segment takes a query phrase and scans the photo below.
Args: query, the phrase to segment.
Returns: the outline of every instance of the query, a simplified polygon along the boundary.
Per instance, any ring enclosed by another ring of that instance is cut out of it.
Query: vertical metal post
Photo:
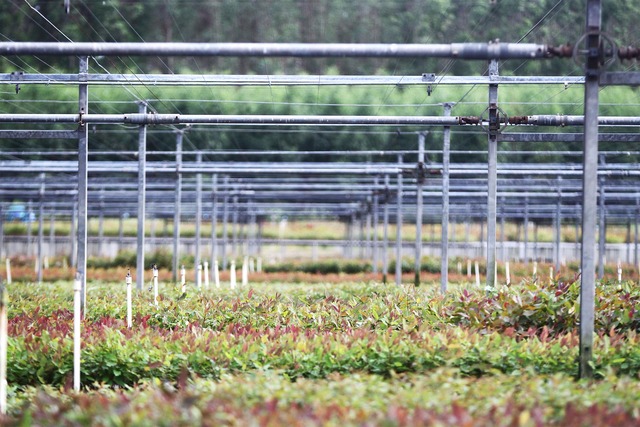
[[[402,281],[402,226],[403,222],[402,213],[402,200],[403,196],[402,191],[403,185],[402,162],[402,155],[398,155],[398,160],[399,168],[397,178],[397,207],[396,222],[397,226],[396,233],[396,260],[395,273],[396,285],[401,285]]]
[[[211,259],[210,264],[213,269],[215,262],[218,258],[218,251],[217,228],[218,206],[218,201],[217,174],[213,174],[212,179],[212,199],[211,222],[211,243],[212,247],[211,254]]]
[[[33,252],[32,247],[32,233],[33,223],[31,219],[33,215],[32,202],[30,199],[27,206],[27,257],[31,257]]]
[[[419,286],[420,284],[421,263],[422,253],[422,232],[423,210],[423,191],[425,168],[424,161],[425,139],[425,132],[420,132],[418,140],[418,159],[416,171],[416,236],[415,245],[414,268],[414,286]]]
[[[639,230],[639,226],[638,221],[639,223],[640,205],[640,199],[636,199],[636,206],[634,218],[634,264],[635,268],[638,268],[639,257],[638,248],[639,239],[638,238]],[[640,270],[639,275],[640,277]]]
[[[365,254],[364,249],[366,245],[365,238],[365,226],[366,206],[361,211],[359,217],[359,259],[364,259]]]
[[[379,181],[377,175],[374,179],[374,189],[372,198],[373,202],[373,246],[372,251],[373,273],[378,274],[379,251],[378,242],[378,234],[379,212],[378,213],[379,205],[379,196],[378,185]]]
[[[598,246],[598,279],[604,279],[604,270],[606,259],[606,212],[605,201],[606,197],[605,192],[605,177],[599,177],[599,207],[598,211],[599,219],[598,231],[599,229]],[[604,167],[605,161],[604,155],[600,155],[600,165]]]
[[[538,230],[539,232],[539,226],[538,222],[534,222],[534,257],[533,255],[534,261],[538,262],[539,256],[539,238],[538,240],[539,235]]]
[[[145,244],[145,210],[146,188],[146,125],[139,126],[138,141],[138,202],[137,225],[137,259],[136,286],[138,290],[142,290],[144,286]],[[141,101],[138,106],[138,110],[140,114],[146,114],[147,110],[147,104]]]
[[[74,203],[73,208],[71,213],[70,226],[70,240],[71,244],[70,257],[70,261],[71,267],[76,268],[77,266],[77,256],[78,252],[77,247],[78,241],[76,236],[77,230],[77,225],[78,209],[79,205],[77,199]]]
[[[627,220],[626,229],[626,236],[625,240],[626,244],[626,263],[629,264],[631,263],[631,223],[630,219]]]
[[[38,235],[37,258],[37,279],[39,284],[43,283],[42,282],[43,276],[43,253],[44,231],[44,203],[45,181],[45,174],[41,172],[40,177],[41,184],[39,191],[39,201],[38,224]]]
[[[500,203],[501,209],[500,224],[501,246],[501,260],[506,263],[507,259],[506,255],[505,232],[505,202],[504,198],[501,198],[501,205]]]
[[[184,131],[179,130],[176,134],[176,186],[174,204],[173,237],[172,271],[172,279],[175,284],[178,280],[179,262],[180,257],[179,252],[180,237],[182,190],[182,152]]]
[[[580,303],[580,331],[579,374],[581,378],[589,378],[593,374],[591,365],[593,346],[594,321],[595,279],[595,237],[597,204],[598,139],[599,79],[600,60],[601,0],[587,0],[586,38],[587,58],[585,74],[584,123],[583,189],[582,217],[581,280]]]
[[[449,220],[449,180],[450,158],[450,136],[451,134],[449,125],[443,128],[443,151],[442,164],[443,168],[442,173],[442,195],[441,248],[441,293],[446,293],[448,285],[448,265],[449,259],[448,252]],[[451,116],[452,103],[443,103],[445,117]]]
[[[50,257],[54,257],[56,253],[55,248],[55,214],[51,212],[50,217],[50,223],[49,244],[49,255]]]
[[[226,271],[227,265],[227,253],[228,231],[229,201],[229,177],[225,175],[224,180],[224,189],[223,212],[223,220],[222,243],[222,269]]]
[[[524,234],[524,263],[527,267],[530,258],[529,253],[529,221],[530,223],[529,214],[529,201],[528,197],[525,197],[525,201],[524,222],[523,226]]]
[[[561,242],[561,231],[562,217],[561,213],[562,203],[562,198],[561,185],[562,177],[559,176],[557,186],[557,200],[555,216],[555,231],[554,260],[555,268],[556,272],[560,272],[560,262],[561,254],[560,256]]]
[[[366,203],[365,214],[365,225],[366,229],[365,234],[365,258],[370,259],[372,256],[373,247],[372,249],[372,238],[371,233],[372,227],[371,200],[367,199]]]
[[[2,260],[6,254],[5,255],[4,246],[4,215],[1,203],[0,206],[0,260]]]
[[[194,268],[196,276],[198,275],[201,270],[201,230],[202,208],[202,173],[196,173],[196,198],[195,202],[196,208],[195,217],[195,251]],[[202,152],[196,152],[196,162],[199,168],[202,162]]]
[[[237,188],[234,188],[234,194],[232,204],[233,208],[232,215],[232,257],[235,259],[238,255],[237,249],[238,243],[239,212],[238,193]]]
[[[124,234],[124,226],[123,221],[124,223],[124,214],[120,214],[119,216],[118,237],[118,251],[122,250]]]
[[[77,256],[77,277],[80,287],[80,302],[82,309],[82,314],[86,313],[86,278],[87,244],[87,210],[88,192],[87,188],[88,180],[88,127],[81,119],[78,131],[78,189]],[[82,82],[79,86],[79,113],[81,116],[88,113],[88,85]],[[84,56],[79,58],[79,81],[87,82],[88,64],[88,57]]]
[[[383,283],[386,284],[387,282],[388,266],[388,234],[389,212],[389,176],[385,175],[384,179],[385,187],[385,202],[383,216],[383,250],[382,254],[383,258]]]
[[[98,235],[99,239],[98,246],[99,244],[99,249],[98,253],[102,256],[103,249],[104,235],[104,202],[103,200],[104,196],[101,188],[99,199],[100,197],[99,208],[99,216]]]
[[[498,84],[489,84],[489,125],[488,148],[488,189],[487,214],[487,287],[494,287],[496,266],[496,212],[497,208],[496,204],[497,188],[497,135],[500,129],[498,106]],[[489,77],[497,77],[499,72],[498,67],[498,62],[491,59],[489,67]]]

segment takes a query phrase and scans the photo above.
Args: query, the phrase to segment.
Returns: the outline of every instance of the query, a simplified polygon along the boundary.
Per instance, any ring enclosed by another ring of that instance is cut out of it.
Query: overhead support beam
[[[115,74],[87,74],[87,84],[91,85],[164,86],[271,86],[321,86],[360,85],[373,86],[377,85],[408,86],[417,85],[422,86],[436,82],[440,85],[486,85],[494,83],[499,84],[535,85],[548,84],[572,85],[584,83],[584,77],[553,76],[457,76],[437,75],[433,73],[425,73],[421,75],[407,76],[349,75],[252,75],[158,74]],[[75,74],[33,74],[21,73],[18,77],[13,73],[0,74],[0,83],[17,84],[76,85],[80,83]]]
[[[501,142],[582,142],[584,139],[584,133],[500,133],[497,139]],[[598,141],[603,142],[640,142],[640,133],[600,133],[598,136]]]
[[[74,131],[58,130],[0,130],[0,139],[78,139],[79,135],[79,131],[73,130]]]
[[[16,123],[107,124],[158,125],[200,124],[221,125],[236,125],[249,124],[271,126],[302,126],[306,125],[327,126],[470,126],[489,125],[488,121],[478,116],[357,116],[335,115],[193,115],[171,114],[148,114],[132,113],[125,114],[0,114],[0,123]],[[532,115],[528,116],[500,116],[497,122],[510,126],[523,125],[556,127],[583,126],[585,122],[584,116],[576,115]],[[597,126],[631,127],[640,125],[640,116],[597,116]]]
[[[548,45],[528,43],[463,43],[441,44],[399,44],[339,43],[175,43],[167,42],[163,43],[81,42],[76,43],[58,42],[0,42],[0,55],[6,56],[19,55],[60,56],[163,56],[176,57],[180,56],[195,57],[325,57],[414,58],[448,58],[486,60],[550,58],[559,54],[558,50]]]

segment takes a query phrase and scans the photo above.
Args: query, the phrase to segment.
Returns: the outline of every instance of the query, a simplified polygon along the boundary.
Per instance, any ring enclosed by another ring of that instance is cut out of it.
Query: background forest
[[[363,0],[356,2],[341,0],[143,0],[70,0],[68,14],[62,0],[4,0],[0,16],[0,37],[3,41],[212,42],[257,42],[442,43],[499,40],[509,42],[531,42],[557,45],[575,42],[584,31],[585,0]],[[487,89],[480,86],[436,86],[430,95],[424,87],[411,86],[341,87],[151,87],[143,85],[92,87],[90,91],[90,113],[136,112],[135,100],[148,100],[152,112],[191,114],[342,114],[365,115],[441,115],[443,102],[456,102],[452,115],[480,115],[486,107]],[[486,73],[486,62],[438,59],[160,58],[156,57],[96,58],[90,60],[91,73],[286,74],[342,74],[412,76],[423,74],[472,76]],[[362,128],[268,128],[255,126],[194,127],[187,137],[188,148],[223,150],[240,149],[331,150],[356,149],[415,149],[418,129]],[[500,106],[508,115],[582,114],[582,86],[501,86]],[[8,84],[0,93],[0,111],[6,113],[71,113],[77,110],[77,87],[22,86],[18,93]],[[640,15],[640,3],[617,0],[604,1],[603,23],[608,34],[620,45],[639,45],[635,19]],[[536,61],[505,61],[500,64],[500,74],[581,76],[581,67],[567,58]],[[77,58],[41,57],[0,58],[2,72],[22,71],[26,73],[77,73]],[[601,115],[635,115],[640,104],[636,89],[603,87]],[[135,130],[103,126],[90,139],[91,149],[135,150],[136,144]],[[478,128],[454,130],[453,150],[484,150],[487,136]],[[149,150],[172,150],[175,146],[172,129],[159,127],[150,130]],[[2,141],[6,149],[43,147],[43,141]],[[580,150],[579,144],[539,144],[537,150]],[[431,129],[428,138],[429,149],[441,147],[441,131]],[[46,149],[74,149],[74,141],[48,143]],[[453,161],[484,161],[483,156],[454,156]],[[545,155],[545,160],[576,161],[575,157]],[[615,64],[615,70],[635,70],[636,63]],[[532,149],[509,143],[500,149],[519,150]],[[526,158],[511,155],[501,161],[517,161]],[[629,149],[602,143],[602,149]],[[617,161],[637,161],[636,156],[625,156]],[[298,160],[325,160],[299,155]]]

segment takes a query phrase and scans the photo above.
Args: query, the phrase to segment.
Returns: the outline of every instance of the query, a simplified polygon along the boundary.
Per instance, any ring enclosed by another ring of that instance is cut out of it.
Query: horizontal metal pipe
[[[176,86],[297,86],[380,85],[405,86],[418,85],[422,86],[434,83],[441,85],[479,85],[498,84],[505,85],[558,84],[566,85],[584,84],[584,77],[554,76],[442,76],[431,73],[412,76],[338,75],[232,75],[178,74],[89,74],[81,80],[77,74],[25,74],[18,75],[7,73],[0,75],[0,82],[10,84],[19,84],[75,85],[79,84],[100,85],[161,86],[165,85]]]
[[[76,43],[58,42],[0,42],[0,55],[40,55],[63,56],[189,56],[214,57],[218,56],[241,57],[399,57],[422,58],[431,57],[485,60],[494,59],[528,59],[549,57],[549,47],[542,44],[520,43],[463,43],[441,44],[379,44],[299,43],[164,43],[80,42]]]
[[[0,114],[0,123],[65,123],[76,124],[81,122],[89,124],[118,124],[149,125],[208,124],[249,124],[272,125],[326,125],[403,126],[408,125],[431,126],[465,126],[482,124],[477,116],[459,116],[455,117],[435,116],[358,116],[336,115],[192,115],[170,114],[133,114]],[[584,116],[553,115],[533,115],[520,117],[508,117],[502,118],[510,125],[563,126],[583,126]],[[598,118],[600,126],[640,126],[640,116],[602,116]]]

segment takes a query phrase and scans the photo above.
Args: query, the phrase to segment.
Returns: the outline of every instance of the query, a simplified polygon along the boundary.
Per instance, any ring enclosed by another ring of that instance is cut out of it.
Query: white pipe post
[[[220,283],[219,268],[219,264],[217,259],[215,259],[214,264],[214,283],[216,287],[216,288],[220,288]]]
[[[7,312],[8,298],[6,289],[4,285],[0,285],[0,414],[5,415],[7,410],[7,382],[6,378],[7,372],[7,359],[8,337],[8,327]]]
[[[247,286],[248,284],[248,259],[246,256],[243,261],[242,270],[242,286]]]
[[[468,259],[467,262],[467,277],[470,279],[472,276],[472,263],[470,259]]]
[[[12,284],[11,265],[10,259],[8,256],[6,259],[6,280],[7,284]]]
[[[249,273],[254,273],[255,271],[255,261],[253,257],[249,258]]]
[[[208,261],[204,261],[204,285],[207,290],[210,286],[209,269],[209,265]]]
[[[537,272],[537,261],[534,261],[533,266],[533,277],[534,281],[536,280]]]
[[[184,294],[186,291],[186,271],[184,265],[182,265],[180,272],[180,278],[181,288],[181,292]]]
[[[80,372],[81,352],[81,307],[81,300],[82,282],[80,273],[76,273],[74,284],[74,391],[80,391],[80,382],[81,376]]]
[[[125,278],[126,288],[127,310],[127,328],[132,328],[132,278],[129,269]]]
[[[231,289],[235,289],[237,284],[236,277],[236,271],[235,260],[231,260],[230,271],[230,285]]]
[[[480,278],[479,267],[478,261],[475,261],[475,272],[476,284],[479,288],[481,284],[480,282]]]
[[[622,269],[620,260],[618,260],[617,265],[617,273],[618,283],[621,283],[622,281]]]
[[[152,268],[153,278],[153,283],[154,299],[154,303],[157,307],[158,303],[158,294],[159,296],[158,287],[158,271],[157,266],[155,263]]]
[[[505,266],[506,284],[509,286],[511,283],[510,272],[509,261],[506,261]]]
[[[202,265],[198,263],[197,265],[196,272],[196,286],[198,290],[201,290],[202,284]]]
[[[553,283],[554,277],[554,271],[553,267],[550,267],[549,269],[550,279],[550,283]]]

